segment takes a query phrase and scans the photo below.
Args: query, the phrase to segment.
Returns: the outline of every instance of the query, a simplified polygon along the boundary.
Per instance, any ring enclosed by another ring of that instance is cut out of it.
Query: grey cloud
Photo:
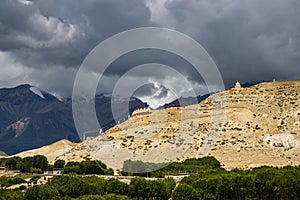
[[[154,98],[159,99],[165,98],[167,97],[170,90],[164,86],[162,85],[160,85],[155,95],[154,94]]]
[[[219,1],[191,1],[175,0],[167,3],[166,6],[169,11],[176,20],[176,29],[186,33],[194,38],[204,46],[216,62],[224,78],[225,82],[228,86],[232,84],[234,80],[239,79],[243,82],[250,81],[259,81],[276,78],[281,79],[288,79],[300,77],[300,51],[299,47],[300,37],[300,13],[299,11],[300,5],[298,1],[292,0],[283,1],[277,0],[270,0],[260,1],[256,0],[236,1],[223,0]]]
[[[85,57],[97,44],[110,36],[128,29],[146,26],[158,26],[150,20],[150,11],[144,0],[132,0],[128,1],[118,0],[111,1],[103,0],[55,0],[51,1],[43,0],[35,0],[30,4],[24,4],[16,0],[2,0],[0,8],[0,52],[6,52],[13,56],[11,60],[11,66],[16,62],[21,63],[24,68],[33,70],[24,70],[24,76],[28,76],[32,79],[27,80],[29,83],[38,85],[42,89],[58,93],[62,96],[70,95],[76,71]],[[23,80],[13,80],[12,83],[23,83]],[[5,83],[10,80],[4,80]]]
[[[33,3],[29,5],[25,5],[17,1],[5,0],[1,2],[0,15],[0,32],[1,36],[0,43],[0,49],[3,51],[14,51],[16,57],[20,59],[26,65],[39,68],[44,66],[48,67],[52,65],[79,66],[82,61],[89,51],[100,42],[108,37],[121,31],[137,27],[155,25],[150,20],[150,11],[146,6],[144,1],[137,0],[129,1],[118,0],[112,1],[100,0],[89,0],[85,1],[75,0],[55,0],[51,1],[41,0],[32,1]]]
[[[216,63],[223,77],[226,87],[232,86],[237,79],[243,82],[255,82],[264,80],[281,79],[291,79],[300,77],[300,22],[299,3],[293,0],[283,1],[277,0],[273,1],[269,0],[261,1],[256,0],[238,1],[225,0],[217,1],[195,1],[174,0],[166,2],[165,6],[170,15],[174,17],[175,29],[187,34],[196,40],[205,47]],[[161,52],[145,51],[147,52],[135,52],[117,60],[109,69],[107,73],[120,75],[138,64],[152,61],[165,64],[173,67],[186,76],[190,81],[201,84],[203,81],[200,75],[194,71],[192,66],[172,54]],[[144,73],[144,76],[151,75],[156,72]],[[158,74],[154,76],[166,76],[166,74]],[[163,23],[167,20],[162,19]],[[159,23],[159,19],[155,22]]]
[[[104,75],[121,75],[125,73],[136,66],[148,63],[158,63],[166,65],[171,67],[188,77],[193,74],[197,74],[192,65],[182,58],[177,55],[167,51],[152,49],[145,49],[143,50],[133,51],[120,57],[113,62],[106,71]],[[159,68],[155,71],[147,71],[147,69],[143,70],[141,74],[135,74],[138,76],[144,76],[149,77],[153,76],[163,78],[168,74],[161,73],[161,71]]]
[[[204,1],[194,0],[165,0],[155,5],[156,0],[33,0],[31,4],[25,5],[16,0],[2,0],[0,8],[0,52],[9,53],[12,67],[18,63],[17,71],[24,74],[25,80],[1,80],[1,84],[30,82],[46,90],[58,93],[62,96],[70,95],[76,70],[86,56],[97,44],[110,36],[125,30],[139,27],[164,25],[173,28],[190,36],[202,44],[215,61],[220,70],[227,87],[231,86],[237,78],[242,82],[258,81],[276,78],[281,79],[300,78],[300,3],[296,0],[266,0],[262,1],[256,0],[239,1],[235,0],[208,0]],[[103,91],[107,92],[111,91],[118,78],[134,67],[146,63],[161,63],[173,67],[190,80],[195,86],[200,85],[203,92],[203,80],[190,64],[173,54],[156,50],[144,50],[130,53],[122,56],[113,63],[106,72],[99,87],[99,92]],[[153,88],[149,87],[137,92],[140,96],[153,95],[158,98],[167,96],[167,88]],[[150,71],[145,70],[143,74],[135,74],[136,79],[155,77],[162,80],[166,79],[169,75],[154,70]],[[152,11],[146,6],[151,1],[151,8],[156,9],[158,5],[166,8]],[[8,63],[5,63],[5,69],[0,69],[7,74]],[[17,70],[14,66],[12,73]],[[134,85],[133,81],[127,84]],[[1,65],[5,60],[0,60]],[[163,14],[158,12],[168,12]]]
[[[190,81],[191,81],[191,85],[196,93],[197,94],[201,94],[209,92],[198,87],[198,84],[203,82],[201,75],[192,65],[182,58],[172,53],[160,50],[147,49],[145,50],[134,51],[120,57],[108,67],[104,74],[103,78],[100,79],[98,89],[99,93],[104,88],[100,85],[107,85],[108,78],[106,77],[111,77],[109,81],[111,88],[105,91],[109,93],[112,92],[114,86],[118,80],[116,77],[120,77],[130,70],[140,65],[150,63],[157,63],[169,66],[185,77]],[[143,67],[143,70],[140,70],[134,73],[135,78],[146,79],[153,78],[157,80],[161,80],[160,83],[164,83],[173,76],[161,66],[156,66],[156,71],[151,68]],[[155,97],[154,92],[158,90],[158,87],[154,90],[153,87],[142,87],[138,92],[137,96],[153,95],[153,99],[161,96],[159,95]],[[126,83],[129,85],[135,85],[134,78],[131,82]],[[162,93],[162,98],[166,97],[168,93]],[[174,88],[181,88],[175,85]],[[184,80],[181,80],[181,84]],[[153,90],[148,90],[152,88]],[[180,94],[177,95],[181,96]]]
[[[159,99],[166,98],[170,90],[166,87],[162,85],[156,85],[152,83],[150,83],[142,86],[134,92],[134,95],[138,97],[145,97],[150,96],[154,98],[155,99]]]

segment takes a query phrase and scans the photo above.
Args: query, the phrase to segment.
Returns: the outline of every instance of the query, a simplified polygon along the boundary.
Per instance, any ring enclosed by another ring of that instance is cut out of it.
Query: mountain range
[[[0,151],[9,155],[23,151],[40,147],[57,141],[62,139],[66,139],[73,142],[78,142],[80,139],[76,131],[73,119],[72,110],[72,101],[69,97],[61,101],[56,97],[33,86],[26,84],[11,88],[6,88],[0,89]],[[104,131],[115,125],[117,123],[113,118],[111,111],[111,96],[102,94],[95,97],[96,112],[97,112],[99,122]],[[131,96],[129,103],[129,110],[130,114],[136,109],[142,107],[147,107],[148,105],[137,98]],[[125,99],[121,99],[115,104],[120,107],[118,119],[122,122],[129,117],[124,114],[126,113],[121,105],[125,103]]]
[[[238,168],[247,169],[262,166],[273,166],[280,167],[288,165],[300,165],[300,159],[300,79],[296,80],[264,82],[250,87],[234,88],[211,95],[200,103],[180,108],[175,106],[164,109],[154,110],[130,117],[130,119],[111,128],[101,135],[85,140],[81,143],[75,144],[63,140],[47,146],[18,154],[19,157],[31,156],[39,154],[45,155],[52,164],[59,159],[63,159],[67,161],[81,161],[88,158],[100,160],[115,170],[122,169],[124,160],[140,160],[159,163],[174,161],[182,161],[188,158],[196,158],[209,155],[219,160],[225,169],[233,169]]]
[[[9,155],[43,146],[64,139],[74,142],[81,141],[76,131],[73,119],[72,110],[72,98],[65,98],[61,100],[53,95],[48,93],[28,84],[24,84],[13,88],[6,88],[0,89],[0,155]],[[128,99],[116,97],[112,98],[110,94],[97,94],[94,99],[84,98],[75,98],[76,103],[81,103],[84,101],[95,101],[95,106],[98,120],[104,132],[119,123],[122,123],[128,119],[128,111],[125,110]],[[160,109],[177,106],[187,106],[199,103],[213,94],[206,94],[195,98],[191,97],[182,97],[164,105]],[[129,114],[131,115],[134,109],[148,107],[148,104],[135,97],[130,97],[129,102]],[[111,109],[112,100],[118,111],[118,116],[114,119]],[[246,83],[245,87],[255,85],[252,83]],[[95,136],[100,133],[95,133]]]

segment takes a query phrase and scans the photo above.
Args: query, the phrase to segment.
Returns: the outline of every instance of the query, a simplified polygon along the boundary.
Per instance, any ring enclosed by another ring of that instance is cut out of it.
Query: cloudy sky
[[[223,78],[226,87],[232,86],[237,78],[241,82],[254,82],[263,80],[300,78],[300,2],[295,0],[163,0],[32,0],[2,0],[0,7],[0,87],[10,87],[24,83],[35,85],[42,89],[56,94],[62,97],[71,96],[73,84],[76,73],[84,59],[92,49],[102,41],[117,33],[134,28],[147,27],[161,27],[173,29],[186,34],[201,44],[215,61]],[[141,50],[124,55],[115,61],[105,73],[99,84],[99,92],[111,92],[117,80],[132,67],[147,63],[161,63],[172,67],[177,70],[190,81],[198,94],[206,92],[202,77],[195,74],[192,67],[186,61],[171,53],[154,50]],[[176,96],[182,96],[186,94],[184,88],[180,88],[180,80],[173,79],[168,73],[152,73],[142,75],[138,74],[128,79],[128,85],[133,85],[140,79],[147,78],[153,82],[140,88],[135,94],[141,97],[169,101]],[[173,94],[172,90],[165,86],[165,82],[179,88],[177,94]]]

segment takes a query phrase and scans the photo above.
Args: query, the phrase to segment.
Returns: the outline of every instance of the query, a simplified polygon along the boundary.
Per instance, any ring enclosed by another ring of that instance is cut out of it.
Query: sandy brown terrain
[[[266,82],[248,88],[232,89],[213,95],[198,105],[189,106],[181,108],[174,107],[163,110],[155,110],[150,114],[135,116],[121,124],[110,129],[103,135],[85,141],[79,144],[73,144],[66,141],[62,141],[39,149],[18,154],[23,157],[35,154],[45,154],[52,162],[57,159],[74,160],[80,161],[88,157],[101,160],[109,166],[115,169],[121,168],[123,161],[129,159],[153,162],[164,162],[209,155],[215,156],[227,169],[238,168],[249,168],[264,165],[280,166],[287,165],[300,165],[300,79],[291,81]]]
[[[81,146],[83,144],[79,144],[73,143],[67,140],[62,140],[57,142],[40,148],[27,151],[17,154],[14,156],[24,157],[36,155],[45,155],[48,159],[51,164],[52,164],[58,159],[63,159],[67,161],[80,161],[87,157],[87,154]],[[70,153],[74,151],[81,155],[69,157]]]

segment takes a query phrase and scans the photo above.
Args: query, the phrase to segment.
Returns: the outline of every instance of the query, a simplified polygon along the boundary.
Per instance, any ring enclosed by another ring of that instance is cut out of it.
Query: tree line
[[[69,175],[57,176],[51,179],[47,184],[39,186],[35,186],[28,189],[24,196],[24,200],[33,200],[37,199],[41,200],[56,199],[78,199],[82,200],[91,199],[157,199],[163,199],[167,200],[171,197],[173,189],[175,188],[175,181],[169,178],[167,179],[159,179],[154,181],[146,180],[143,178],[133,178],[129,184],[123,183],[118,180],[113,178],[108,180],[94,176],[87,176],[81,177],[69,174]]]
[[[211,156],[207,156],[209,157],[198,158],[194,158],[188,159],[182,162],[164,163],[155,163],[143,162],[139,160],[138,161],[126,160],[123,165],[123,169],[121,173],[123,175],[139,176],[146,177],[144,176],[153,177],[158,177],[162,178],[168,175],[187,174],[191,174],[214,169],[220,169],[221,165],[219,161],[213,157]],[[147,172],[145,173],[135,173],[133,172],[138,172],[136,171]],[[158,169],[155,171],[151,170],[153,169]]]
[[[227,199],[239,200],[240,199],[258,199],[262,200],[277,199],[300,199],[300,166],[289,166],[280,168],[263,166],[263,167],[256,168],[249,170],[236,170],[228,171],[221,169],[198,173],[183,179],[175,189],[172,195],[172,199]]]
[[[67,163],[63,160],[57,160],[53,165],[49,164],[48,160],[45,156],[41,155],[37,155],[32,157],[26,157],[22,158],[18,157],[4,158],[0,158],[0,166],[5,167],[10,170],[19,170],[23,173],[31,173],[40,174],[46,171],[50,171],[56,168],[62,169],[63,173],[90,174],[109,175],[113,175],[114,171],[110,168],[108,168],[105,164],[100,161],[96,160],[90,160],[88,159],[81,162],[69,162]]]
[[[46,170],[50,169],[53,166],[49,165],[48,161],[46,157],[41,155],[35,155],[37,156],[21,158],[20,157],[2,158],[0,158],[0,165],[1,167],[5,167],[10,170],[19,170],[23,173],[41,173]]]
[[[64,165],[64,169],[69,170],[70,174],[60,176],[56,176],[51,179],[44,185],[33,186],[21,192],[21,189],[11,190],[0,190],[0,199],[23,199],[28,200],[59,199],[79,199],[83,200],[90,199],[98,199],[102,200],[109,199],[163,199],[181,200],[222,199],[227,200],[260,199],[264,200],[271,199],[300,199],[300,166],[274,167],[269,167],[265,166],[247,170],[240,170],[236,169],[229,171],[223,169],[218,161],[212,157],[195,159],[189,159],[183,162],[179,162],[171,164],[164,168],[152,173],[153,176],[160,176],[165,173],[175,174],[185,170],[191,172],[190,176],[183,179],[176,184],[173,178],[159,178],[153,181],[147,180],[142,177],[133,178],[129,184],[124,183],[114,178],[107,180],[94,176],[87,176],[75,175],[74,172],[81,174],[86,172],[93,173],[103,173],[108,170],[105,164],[88,160],[84,162],[64,164],[60,161]],[[130,161],[133,165],[137,163],[146,167],[152,163],[146,163]],[[21,179],[16,178],[13,180],[5,180],[13,183],[23,182]],[[99,167],[105,170],[101,171]],[[94,167],[86,167],[85,165]],[[0,178],[0,181],[5,178]]]

